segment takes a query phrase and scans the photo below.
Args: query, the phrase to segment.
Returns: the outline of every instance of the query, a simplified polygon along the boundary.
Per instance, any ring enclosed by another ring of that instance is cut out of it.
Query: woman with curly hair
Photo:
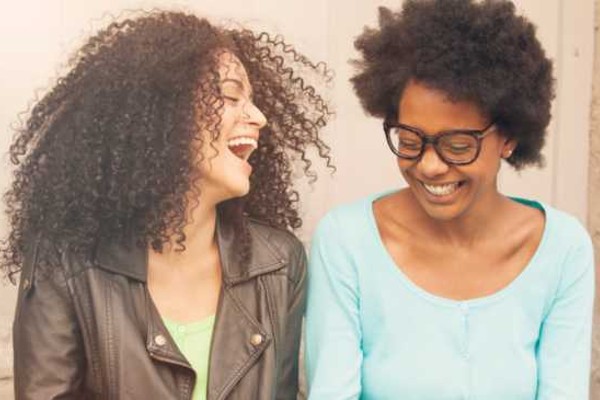
[[[541,162],[541,150],[549,121],[553,89],[552,66],[535,35],[534,25],[515,13],[515,5],[504,0],[407,0],[399,13],[380,8],[379,29],[366,29],[354,44],[362,55],[351,83],[367,112],[382,119],[385,137],[408,188],[377,194],[330,212],[320,223],[312,244],[307,311],[307,359],[310,399],[418,399],[539,400],[588,398],[592,309],[594,293],[594,267],[591,240],[582,226],[573,218],[539,201],[506,197],[498,191],[497,178],[502,159],[517,169]]]
[[[14,325],[14,363],[16,399],[294,399],[297,393],[298,351],[305,300],[305,255],[302,244],[287,230],[299,228],[298,193],[291,187],[293,159],[301,160],[309,177],[315,177],[306,154],[311,148],[329,164],[329,150],[317,134],[330,115],[329,108],[306,77],[323,78],[328,70],[313,64],[280,40],[245,30],[220,28],[192,15],[159,11],[112,24],[90,39],[76,54],[70,71],[36,104],[9,151],[17,166],[14,182],[6,196],[12,230],[3,250],[2,266],[11,277],[20,272],[20,291]]]

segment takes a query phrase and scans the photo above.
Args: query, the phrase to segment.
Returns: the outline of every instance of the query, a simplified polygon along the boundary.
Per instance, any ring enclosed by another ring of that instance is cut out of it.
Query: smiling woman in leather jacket
[[[298,193],[291,188],[292,159],[303,160],[306,174],[313,175],[305,152],[311,147],[329,164],[328,148],[317,135],[330,113],[322,97],[297,74],[299,70],[325,79],[328,72],[266,34],[218,28],[203,19],[181,13],[155,12],[112,24],[89,40],[74,57],[71,70],[35,106],[11,147],[10,154],[17,167],[13,184],[6,197],[12,230],[3,251],[2,266],[11,277],[20,272],[20,290],[14,324],[15,390],[17,399],[296,399],[300,328],[305,302],[305,254],[301,243],[288,230],[301,226],[297,211]]]

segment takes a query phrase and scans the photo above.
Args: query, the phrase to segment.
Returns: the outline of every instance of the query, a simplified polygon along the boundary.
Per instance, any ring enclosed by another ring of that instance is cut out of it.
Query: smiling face
[[[250,189],[249,178],[253,167],[247,162],[251,154],[258,146],[259,132],[266,124],[266,118],[252,101],[252,90],[246,70],[238,58],[230,52],[224,52],[219,57],[219,71],[221,90],[224,104],[221,110],[221,123],[219,127],[219,135],[214,142],[210,139],[210,135],[206,132],[201,151],[204,157],[200,166],[202,178],[200,185],[202,196],[215,204],[231,198],[244,196]]]
[[[403,176],[410,187],[412,194],[427,214],[434,219],[446,221],[461,217],[469,212],[487,212],[499,195],[497,188],[497,179],[501,158],[509,156],[514,147],[514,143],[501,136],[494,126],[482,140],[480,154],[473,163],[461,166],[448,164],[441,160],[431,145],[428,145],[421,159],[417,161],[398,158],[397,162]],[[442,92],[415,81],[410,81],[404,90],[398,106],[399,123],[420,129],[428,135],[436,135],[440,132],[459,129],[478,130],[485,128],[491,122],[474,103],[459,101],[454,103]]]

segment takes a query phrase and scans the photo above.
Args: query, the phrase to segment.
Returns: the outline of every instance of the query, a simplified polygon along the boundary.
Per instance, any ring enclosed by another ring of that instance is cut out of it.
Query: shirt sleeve
[[[345,248],[353,248],[342,242],[340,228],[336,227],[334,218],[330,214],[319,224],[312,243],[309,267],[309,276],[306,324],[306,361],[309,395],[310,400],[342,400],[359,399],[361,391],[361,366],[362,362],[361,333],[359,314],[360,299],[357,273],[350,254]]]
[[[295,283],[293,290],[290,296],[290,302],[286,319],[286,333],[283,337],[281,346],[281,360],[279,368],[277,391],[275,398],[279,400],[296,398],[299,389],[298,374],[298,364],[300,343],[302,330],[302,319],[305,312],[306,300],[306,254],[304,248],[300,242],[297,242],[295,256],[291,262],[294,264],[294,269],[297,273],[293,280]]]
[[[589,236],[584,232],[580,241],[568,254],[564,262],[562,274],[554,300],[542,324],[537,351],[538,375],[538,385],[537,400],[580,400],[589,398],[589,386],[592,320],[594,295],[594,264],[593,247]]]
[[[83,386],[84,369],[84,352],[83,343],[73,304],[67,286],[67,281],[58,260],[54,259],[48,263],[53,265],[40,269],[34,255],[32,262],[26,261],[21,274],[20,290],[13,328],[14,368],[15,400],[38,399],[80,399],[85,397],[80,390]]]

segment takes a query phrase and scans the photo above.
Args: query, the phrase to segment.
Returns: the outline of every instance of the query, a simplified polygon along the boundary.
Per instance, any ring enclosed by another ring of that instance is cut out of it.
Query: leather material
[[[15,386],[16,399],[191,399],[195,378],[195,373],[170,336],[149,294],[146,283],[147,250],[139,247],[113,243],[100,244],[92,261],[55,250],[39,242],[28,252],[22,274],[13,331]],[[209,400],[296,399],[298,388],[298,354],[305,300],[306,255],[302,244],[290,233],[272,228],[255,221],[248,221],[252,252],[248,263],[239,262],[236,255],[239,250],[232,228],[218,222],[217,237],[221,259],[223,281],[212,339],[207,394]],[[52,267],[50,273],[39,267],[41,257]]]

